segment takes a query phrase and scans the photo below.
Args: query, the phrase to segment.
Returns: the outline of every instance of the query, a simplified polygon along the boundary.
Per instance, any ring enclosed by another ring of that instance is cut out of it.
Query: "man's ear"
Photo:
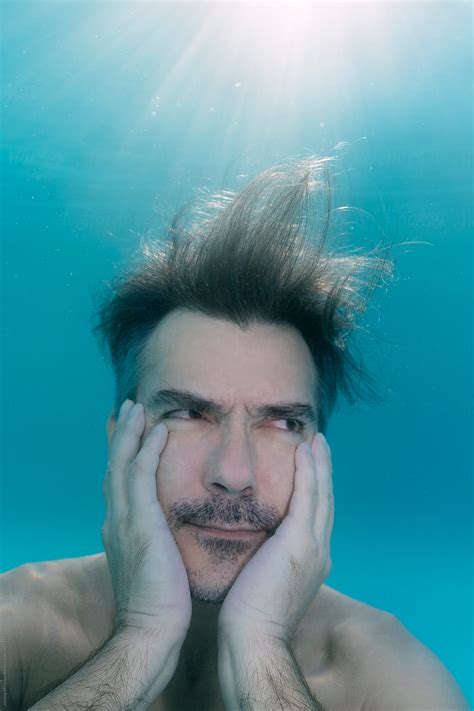
[[[108,417],[106,426],[108,439],[108,445],[110,449],[111,440],[115,429],[116,423],[115,415],[113,411]]]

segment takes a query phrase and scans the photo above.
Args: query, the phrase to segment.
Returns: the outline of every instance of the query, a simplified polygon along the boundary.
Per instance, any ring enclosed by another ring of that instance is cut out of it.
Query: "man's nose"
[[[223,431],[219,441],[209,457],[205,480],[205,485],[208,490],[214,493],[225,491],[230,494],[255,493],[256,486],[255,471],[255,452],[248,433],[243,426]]]

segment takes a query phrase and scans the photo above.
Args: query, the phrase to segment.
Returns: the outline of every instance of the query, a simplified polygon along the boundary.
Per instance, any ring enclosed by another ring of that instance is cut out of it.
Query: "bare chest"
[[[324,707],[326,711],[361,711],[364,695],[359,695],[354,690],[354,684],[351,685],[349,677],[337,669],[333,669],[318,677],[310,676],[305,677],[312,694]],[[150,711],[194,711],[198,709],[204,711],[228,711],[225,706],[219,690],[202,689],[199,693],[188,695],[177,692],[172,698],[166,693],[154,701],[150,707]]]
[[[324,586],[302,623],[293,650],[298,665],[312,692],[328,711],[358,711],[362,708],[364,697],[363,683],[358,684],[357,671],[363,649],[348,648],[344,621],[352,609],[352,602],[341,602],[338,594]],[[110,594],[98,594],[91,604],[81,604],[79,595],[75,597],[76,604],[60,611],[53,605],[47,605],[38,623],[34,646],[23,650],[24,677],[28,685],[23,690],[23,708],[28,708],[36,701],[76,672],[91,657],[98,651],[110,632],[113,611],[110,605],[100,601],[110,599]],[[150,707],[151,711],[183,711],[199,709],[203,711],[223,711],[224,706],[220,691],[216,669],[204,679],[199,679],[190,693],[174,677],[160,697],[154,700]],[[95,582],[90,587],[108,593],[105,583]]]
[[[334,658],[329,659],[326,655],[324,665],[317,664],[315,669],[315,656],[320,663],[320,656],[311,649],[303,649],[299,646],[293,649],[293,653],[300,671],[313,695],[324,707],[328,711],[359,711],[362,707],[364,696],[363,688],[358,691],[358,685],[355,676],[355,666],[345,659],[345,655],[334,649]],[[204,682],[198,685],[192,693],[185,692],[173,679],[162,695],[150,706],[150,711],[228,711],[225,706],[216,677],[208,682]]]
[[[48,646],[43,650],[41,664],[32,664],[32,671],[24,698],[23,708],[27,708],[71,675],[97,650],[86,644],[83,632],[74,632],[70,625],[67,630],[51,636]],[[350,667],[341,659],[336,659],[315,671],[314,662],[310,654],[310,650],[299,647],[294,650],[295,658],[313,694],[327,711],[358,711],[362,708],[363,694],[358,697]],[[185,689],[173,678],[161,696],[155,699],[149,707],[151,711],[226,711],[220,691],[216,669],[215,676],[199,681],[191,691]]]

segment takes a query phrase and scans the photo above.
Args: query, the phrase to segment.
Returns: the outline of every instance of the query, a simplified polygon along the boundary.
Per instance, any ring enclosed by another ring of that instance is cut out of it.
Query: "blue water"
[[[106,461],[105,421],[113,402],[113,381],[89,331],[93,290],[132,254],[142,234],[158,234],[163,222],[200,187],[238,189],[262,169],[309,150],[327,156],[341,141],[337,204],[349,204],[369,213],[353,213],[348,239],[365,246],[384,234],[390,239],[425,242],[400,251],[395,282],[375,299],[366,322],[382,340],[366,352],[388,393],[386,403],[374,408],[343,404],[332,419],[328,436],[333,451],[336,513],[330,586],[392,613],[441,658],[473,704],[472,681],[472,280],[472,11],[468,3],[342,3],[306,5],[307,16],[290,15],[278,25],[278,8],[253,4],[32,2],[3,2],[2,297],[2,571],[26,562],[89,554],[101,550],[100,528],[104,512],[101,484]]]

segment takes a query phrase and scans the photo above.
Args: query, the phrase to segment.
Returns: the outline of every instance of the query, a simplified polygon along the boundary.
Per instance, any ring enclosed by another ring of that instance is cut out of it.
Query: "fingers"
[[[159,463],[160,455],[164,448],[168,437],[168,431],[165,424],[161,423],[153,428],[146,438],[141,449],[130,466],[130,472],[128,478],[129,517],[133,519],[146,514],[151,508],[154,515],[164,519],[164,515],[158,503],[156,488],[156,473]]]
[[[106,519],[120,520],[127,516],[129,520],[139,520],[151,506],[158,510],[158,516],[163,515],[159,506],[156,493],[156,473],[160,455],[166,443],[168,432],[164,424],[160,424],[149,433],[142,444],[141,440],[145,426],[144,405],[126,400],[120,409],[111,443],[108,468],[103,487],[106,500]]]
[[[320,432],[314,436],[311,446],[306,442],[301,443],[297,448],[295,454],[295,462],[296,468],[294,489],[288,514],[307,525],[311,530],[315,538],[323,549],[329,546],[332,531],[334,514],[334,507],[332,481],[332,467],[330,450],[324,435]]]
[[[108,513],[112,516],[120,516],[127,507],[127,487],[128,469],[139,448],[140,439],[145,423],[143,407],[140,403],[135,405],[130,400],[126,400],[121,407],[114,431],[111,443],[107,473],[104,483],[104,493],[106,497]]]
[[[317,486],[316,473],[314,459],[310,446],[307,442],[303,442],[296,448],[295,457],[295,463],[296,467],[293,493],[290,504],[289,511],[289,515],[304,523],[308,526],[312,526],[317,493]]]
[[[327,441],[322,433],[318,433],[313,439],[311,450],[314,456],[316,472],[318,493],[317,498],[314,522],[314,532],[316,540],[320,541],[323,547],[328,547],[330,542],[332,532],[334,517],[334,499],[333,492],[331,452]]]

